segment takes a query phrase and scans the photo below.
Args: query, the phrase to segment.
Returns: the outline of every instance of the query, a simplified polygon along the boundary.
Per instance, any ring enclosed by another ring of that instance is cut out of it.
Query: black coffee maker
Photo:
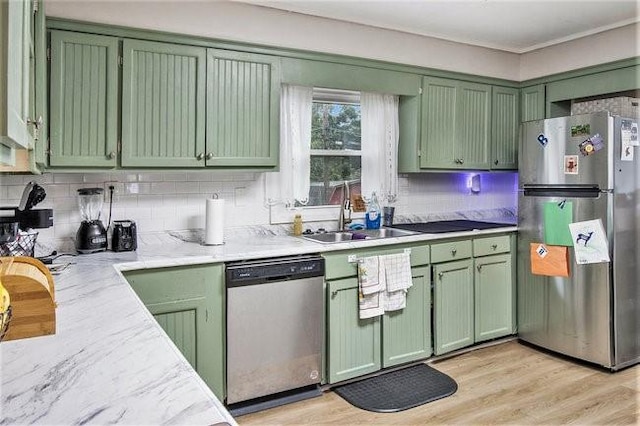
[[[107,231],[100,219],[104,200],[102,188],[82,188],[78,190],[78,203],[82,220],[79,228],[76,234],[76,249],[79,253],[84,254],[105,251],[108,245],[107,240]]]

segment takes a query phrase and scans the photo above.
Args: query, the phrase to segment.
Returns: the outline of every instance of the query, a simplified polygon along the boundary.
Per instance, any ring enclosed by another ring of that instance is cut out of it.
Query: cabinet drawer
[[[473,239],[473,253],[474,257],[510,252],[510,239],[509,235],[501,235],[501,236]]]
[[[393,254],[400,253],[407,249],[411,250],[410,258],[412,267],[430,264],[429,245],[424,246],[410,247],[379,247],[361,250],[352,250],[334,253],[329,253],[323,254],[325,261],[325,279],[329,280],[339,278],[357,276],[357,265],[355,261],[351,262],[349,261],[351,257],[359,258],[369,256]]]
[[[470,258],[472,254],[472,246],[470,240],[461,240],[459,241],[453,241],[444,243],[434,244],[431,247],[431,259],[433,263],[445,262],[455,260]]]

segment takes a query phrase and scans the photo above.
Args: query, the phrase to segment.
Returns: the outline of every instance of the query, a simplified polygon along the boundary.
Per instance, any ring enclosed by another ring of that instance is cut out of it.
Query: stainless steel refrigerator
[[[640,362],[640,253],[637,248],[640,234],[640,149],[637,145],[638,119],[613,117],[606,112],[557,118],[524,123],[521,129],[519,158],[518,237],[518,334],[520,339],[538,346],[616,370]],[[568,232],[568,223],[599,220],[602,224],[611,262],[576,264],[576,244],[584,244]],[[559,248],[568,253],[568,276],[532,274],[540,244]]]

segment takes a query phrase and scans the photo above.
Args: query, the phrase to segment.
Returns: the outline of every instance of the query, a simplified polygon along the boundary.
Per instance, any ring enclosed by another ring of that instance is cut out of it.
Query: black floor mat
[[[406,410],[426,403],[452,395],[457,389],[457,383],[451,378],[425,364],[419,364],[414,366],[398,370],[334,388],[335,392],[354,406],[365,410],[377,412],[393,412]]]

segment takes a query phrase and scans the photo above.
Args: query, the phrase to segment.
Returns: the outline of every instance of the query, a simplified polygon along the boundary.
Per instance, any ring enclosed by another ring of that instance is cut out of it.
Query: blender
[[[82,220],[76,235],[76,249],[79,253],[84,254],[105,251],[107,248],[107,231],[100,219],[103,203],[103,194],[104,190],[101,188],[82,188],[78,190],[78,203]]]

